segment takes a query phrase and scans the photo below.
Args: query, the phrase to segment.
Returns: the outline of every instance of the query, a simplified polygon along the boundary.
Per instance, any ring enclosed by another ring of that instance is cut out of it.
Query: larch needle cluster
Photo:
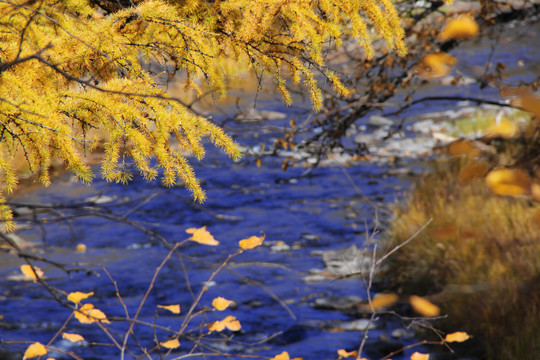
[[[135,1],[81,0],[0,0],[0,187],[0,216],[7,230],[12,229],[11,213],[3,198],[16,187],[18,180],[12,160],[16,152],[23,152],[30,170],[42,184],[50,183],[49,167],[54,159],[61,159],[82,182],[90,182],[93,174],[84,157],[99,146],[105,152],[100,172],[106,180],[126,183],[134,176],[129,168],[134,168],[147,179],[162,178],[164,185],[173,185],[179,178],[184,181],[196,200],[202,201],[205,196],[187,159],[191,154],[202,159],[205,151],[202,143],[205,137],[233,158],[240,157],[239,147],[217,126],[195,113],[179,99],[170,97],[158,82],[154,64],[160,64],[171,73],[183,73],[186,88],[200,92],[203,84],[220,96],[225,95],[227,74],[221,65],[224,60],[246,61],[257,74],[272,74],[285,102],[290,103],[287,81],[304,84],[309,93],[315,110],[321,106],[322,98],[315,75],[332,83],[336,91],[344,95],[349,92],[336,75],[325,67],[323,53],[330,46],[338,46],[344,38],[355,38],[363,45],[367,58],[373,55],[372,39],[384,38],[390,49],[404,54],[403,33],[396,10],[390,0],[214,0],[157,0]]]

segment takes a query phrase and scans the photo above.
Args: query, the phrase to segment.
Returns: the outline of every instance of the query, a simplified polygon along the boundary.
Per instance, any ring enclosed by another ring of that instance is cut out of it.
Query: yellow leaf
[[[98,321],[106,323],[110,323],[103,312],[99,310],[94,308],[93,304],[87,304],[83,305],[80,309],[75,311],[74,316],[83,324],[88,324],[93,323]]]
[[[186,233],[192,234],[191,240],[205,245],[209,245],[214,246],[219,245],[219,241],[215,240],[213,236],[206,230],[206,226],[204,226],[200,228],[190,228],[186,230]]]
[[[75,292],[69,293],[67,297],[68,301],[74,302],[76,304],[80,304],[81,301],[86,299],[94,295],[94,292],[85,293],[76,291],[78,292]]]
[[[416,352],[411,355],[410,360],[428,360],[429,358],[429,354],[425,354],[417,352]]]
[[[47,354],[47,350],[45,346],[38,342],[34,342],[36,343],[31,344],[26,350],[23,357],[23,360],[26,359],[34,358],[40,356],[46,355]]]
[[[290,360],[289,354],[285,351],[280,354],[277,355],[271,359],[269,360]]]
[[[482,151],[478,147],[475,142],[468,139],[459,139],[449,144],[446,148],[449,155],[454,156],[466,155],[472,157],[477,157],[482,155]]]
[[[445,340],[447,342],[463,342],[469,339],[471,337],[465,332],[453,332],[455,333],[448,334],[446,335]]]
[[[416,68],[419,75],[427,79],[431,79],[443,77],[449,74],[453,66],[456,62],[456,58],[449,54],[441,52],[432,53],[425,55]]]
[[[180,305],[178,304],[174,304],[176,305],[157,305],[158,308],[161,308],[169,311],[175,314],[180,314]]]
[[[246,239],[241,240],[239,241],[239,245],[241,249],[246,250],[252,249],[262,244],[265,238],[265,234],[263,232],[263,235],[259,237],[255,236],[252,236]]]
[[[75,252],[78,253],[85,253],[87,249],[86,245],[81,243],[82,244],[77,244],[76,247]]]
[[[530,193],[532,182],[532,180],[528,173],[523,170],[516,168],[513,169],[509,168],[503,168],[499,169],[495,169],[488,173],[485,180],[488,187],[493,193],[500,195],[506,195],[515,196],[526,195]]]
[[[216,297],[212,302],[212,306],[219,311],[222,311],[228,308],[233,302],[222,297]]]
[[[492,139],[490,138],[500,137],[505,139],[509,139],[515,137],[518,133],[519,129],[517,125],[513,122],[505,119],[501,119],[501,120],[494,124],[489,127],[486,131],[486,137]]]
[[[180,343],[178,339],[172,339],[164,342],[160,342],[160,345],[163,347],[170,349],[174,349],[180,347]]]
[[[479,27],[475,20],[468,14],[466,14],[450,20],[448,22],[439,35],[438,39],[443,42],[450,40],[461,40],[468,39],[474,37],[478,34]]]
[[[409,300],[411,305],[415,311],[423,316],[428,317],[432,317],[440,315],[440,309],[429,301],[421,297],[415,296],[411,296]]]
[[[35,266],[31,266],[27,264],[25,264],[20,266],[20,269],[24,276],[35,281],[37,280],[36,274],[38,275],[37,276],[41,278],[42,277],[44,273],[43,272],[39,267]]]
[[[353,351],[349,352],[344,349],[338,349],[337,352],[340,358],[357,357],[358,355],[357,351]]]
[[[394,304],[398,301],[398,297],[397,294],[393,293],[388,293],[386,294],[379,294],[375,296],[372,300],[371,304],[374,310],[375,310],[388,307]]]
[[[226,318],[220,321],[215,321],[208,325],[208,330],[209,328],[210,332],[214,331],[218,331],[218,332],[222,331],[226,328],[232,331],[237,331],[241,329],[241,325],[239,321],[233,316],[227,316]]]
[[[82,336],[78,334],[68,333],[62,333],[62,338],[65,339],[69,340],[71,342],[77,342],[86,340]]]

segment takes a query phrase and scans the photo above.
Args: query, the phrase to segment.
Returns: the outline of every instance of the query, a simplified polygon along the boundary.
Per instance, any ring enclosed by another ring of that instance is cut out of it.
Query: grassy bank
[[[518,198],[493,195],[486,186],[483,175],[463,182],[463,169],[474,160],[465,158],[453,158],[437,161],[430,172],[421,178],[407,200],[397,207],[395,220],[391,228],[393,236],[388,246],[395,246],[403,242],[429,220],[434,219],[427,229],[388,259],[384,278],[391,288],[404,294],[426,295],[448,315],[447,319],[435,325],[445,329],[466,331],[474,336],[489,359],[537,359],[540,349],[540,204],[528,198]]]

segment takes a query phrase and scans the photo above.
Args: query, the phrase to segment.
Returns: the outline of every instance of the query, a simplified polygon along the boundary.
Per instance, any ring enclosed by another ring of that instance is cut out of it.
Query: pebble
[[[382,116],[378,115],[371,115],[367,123],[369,126],[378,127],[390,126],[394,124],[395,123],[391,120]]]
[[[253,123],[265,121],[281,120],[287,118],[287,114],[281,112],[266,110],[258,110],[253,108],[249,108],[251,109],[239,112],[235,117],[233,121],[241,123]]]

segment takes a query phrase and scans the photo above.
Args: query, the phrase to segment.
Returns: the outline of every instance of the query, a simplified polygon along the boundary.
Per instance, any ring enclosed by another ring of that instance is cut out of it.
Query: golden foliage
[[[62,338],[65,339],[66,339],[71,342],[81,342],[85,340],[84,337],[78,334],[70,333],[62,333]]]
[[[506,195],[515,196],[526,195],[530,193],[532,182],[532,180],[529,174],[523,170],[518,168],[503,168],[499,169],[495,169],[489,172],[485,180],[488,187],[493,193],[500,195]]]
[[[175,338],[164,342],[160,342],[160,346],[164,347],[168,349],[175,349],[179,347],[180,347],[180,343],[178,339]]]
[[[456,40],[463,40],[475,37],[479,31],[479,26],[471,15],[467,14],[464,14],[450,20],[449,20],[437,38],[441,41]]]
[[[426,79],[434,79],[446,76],[450,73],[451,69],[456,62],[456,58],[449,54],[441,52],[431,53],[424,56],[416,68],[417,71],[420,76]]]
[[[216,310],[221,311],[222,311],[228,308],[233,302],[222,297],[218,297],[214,299],[213,298],[212,305]]]
[[[94,292],[85,293],[76,291],[78,292],[73,292],[68,294],[67,299],[67,300],[75,303],[76,304],[80,304],[81,301],[86,299],[94,295]]]
[[[191,234],[193,234],[192,235],[189,240],[200,243],[206,245],[215,246],[219,245],[219,241],[215,240],[215,239],[211,234],[211,233],[206,230],[206,226],[204,226],[200,228],[192,228],[186,229],[186,233]]]
[[[356,351],[351,351],[349,352],[344,349],[340,349],[336,351],[338,352],[337,353],[339,357],[340,358],[356,357],[355,358],[358,356],[358,352]]]
[[[239,321],[233,316],[227,316],[226,318],[220,321],[215,321],[209,324],[207,328],[211,331],[209,332],[215,331],[220,332],[224,330],[226,328],[232,331],[237,331],[241,329],[241,325]]]
[[[37,281],[37,277],[41,278],[44,274],[44,273],[39,267],[26,264],[20,266],[20,269],[24,276],[35,281]]]
[[[47,350],[45,346],[38,342],[36,342],[27,347],[23,357],[23,360],[45,355],[47,354]]]
[[[169,311],[173,313],[174,314],[180,314],[180,306],[179,304],[176,304],[172,305],[157,305],[158,308],[164,309]]]
[[[429,354],[419,353],[421,352],[416,352],[411,355],[410,360],[429,360]]]
[[[260,246],[263,242],[265,238],[265,234],[263,234],[263,235],[259,237],[255,236],[252,236],[246,239],[240,240],[239,243],[239,247],[244,250],[248,250]]]
[[[85,324],[89,324],[97,322],[109,323],[108,319],[104,313],[98,309],[94,308],[93,304],[88,303],[83,305],[79,310],[75,310],[74,315],[79,321],[80,323]]]
[[[372,299],[371,304],[372,308],[375,310],[388,307],[393,305],[394,304],[398,301],[398,295],[394,293],[388,293],[382,294],[378,294]]]
[[[413,295],[409,299],[410,303],[412,307],[415,311],[423,316],[428,317],[434,317],[440,315],[440,308],[435,305],[426,299],[418,296]]]
[[[469,339],[471,337],[465,332],[453,332],[455,333],[447,334],[444,340],[446,342],[463,342]]]

